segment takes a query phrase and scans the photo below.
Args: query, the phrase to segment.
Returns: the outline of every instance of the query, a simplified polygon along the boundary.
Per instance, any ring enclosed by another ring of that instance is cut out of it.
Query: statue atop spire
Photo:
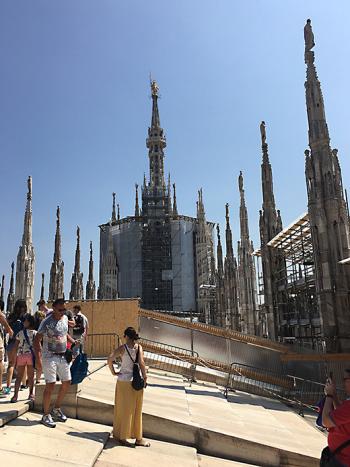
[[[95,300],[96,298],[96,287],[94,279],[94,275],[93,248],[92,241],[90,241],[90,250],[89,269],[89,273],[88,280],[86,286],[86,299],[89,300]]]
[[[55,246],[53,260],[50,271],[49,297],[49,301],[52,302],[59,298],[64,298],[64,262],[62,261],[61,250],[61,243],[60,220],[60,208],[61,207],[57,206],[56,215],[56,223]]]
[[[262,145],[266,144],[266,126],[265,121],[262,121],[260,125],[260,131],[261,135]]]
[[[71,282],[70,300],[83,300],[83,274],[80,270],[80,259],[81,255],[80,250],[80,229],[78,225],[76,230],[77,240],[75,256],[75,260],[74,271],[72,275]]]
[[[27,180],[27,199],[24,220],[24,226],[21,246],[19,247],[19,251],[17,257],[16,280],[15,283],[15,299],[24,299],[29,310],[32,310],[34,299],[34,289],[35,267],[35,257],[34,248],[32,240],[32,178],[29,176]]]
[[[311,50],[315,45],[314,39],[314,35],[312,30],[311,21],[310,19],[307,19],[307,21],[304,27],[305,50],[305,52],[310,52]]]

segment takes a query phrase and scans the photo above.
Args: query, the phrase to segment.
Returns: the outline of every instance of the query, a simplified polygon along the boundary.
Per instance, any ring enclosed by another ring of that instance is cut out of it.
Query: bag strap
[[[331,453],[332,455],[333,456],[334,456],[344,449],[346,447],[350,445],[350,439],[346,441],[339,446]]]
[[[133,363],[134,365],[137,361],[137,357],[136,355],[136,360],[134,361],[128,349],[126,344],[124,344],[124,346],[129,356]]]

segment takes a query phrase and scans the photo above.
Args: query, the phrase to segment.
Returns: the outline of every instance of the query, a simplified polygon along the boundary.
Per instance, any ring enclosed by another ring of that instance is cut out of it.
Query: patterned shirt
[[[36,333],[36,331],[27,329],[27,333],[28,339],[30,346],[29,346],[24,334],[24,331],[22,330],[17,334],[16,338],[19,342],[17,354],[20,355],[22,354],[31,352],[30,347],[31,345],[33,349],[33,343]]]
[[[51,314],[41,322],[38,332],[43,335],[43,357],[49,358],[54,354],[62,354],[66,351],[67,347],[68,322],[68,318],[64,315],[60,320],[56,320],[53,316],[53,314]]]

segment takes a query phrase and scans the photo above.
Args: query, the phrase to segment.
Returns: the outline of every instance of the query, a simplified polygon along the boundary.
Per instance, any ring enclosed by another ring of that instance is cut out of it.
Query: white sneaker
[[[45,415],[44,414],[41,420],[41,423],[46,426],[51,428],[55,428],[56,426],[56,425],[53,420],[51,415],[49,414]]]
[[[56,421],[65,422],[67,421],[67,417],[66,416],[62,411],[60,408],[54,408],[53,410],[52,408],[51,414],[52,416]]]

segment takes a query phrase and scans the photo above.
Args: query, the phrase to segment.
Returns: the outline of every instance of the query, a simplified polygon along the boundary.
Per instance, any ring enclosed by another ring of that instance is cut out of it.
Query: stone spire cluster
[[[105,254],[101,254],[100,265],[101,272],[100,275],[100,284],[98,294],[98,299],[114,299],[118,298],[118,267],[117,256],[114,248],[113,239],[112,228],[112,224],[109,224],[108,228],[106,229],[105,234],[107,237],[107,248]]]
[[[84,291],[83,282],[83,274],[80,269],[80,259],[81,255],[80,248],[80,229],[78,225],[76,234],[77,236],[77,240],[75,256],[75,260],[74,271],[72,275],[71,281],[70,300],[76,300],[78,301],[83,300]]]
[[[349,351],[350,322],[349,318],[350,302],[349,298],[350,282],[350,272],[347,266],[340,265],[339,261],[350,256],[349,222],[342,182],[342,177],[337,150],[331,148],[323,96],[315,65],[315,55],[313,50],[315,43],[311,23],[309,18],[304,28],[306,75],[305,90],[308,121],[308,135],[310,151],[305,150],[305,172],[307,188],[309,217],[312,235],[317,297],[321,321],[321,326],[324,336],[330,340],[335,336],[339,337],[339,351]]]
[[[49,301],[52,302],[59,298],[64,298],[64,262],[62,261],[61,246],[60,218],[60,209],[58,205],[56,213],[56,223],[55,246],[53,260],[50,271],[49,297]]]
[[[252,255],[254,250],[252,241],[250,240],[247,209],[245,201],[245,197],[242,172],[239,174],[238,183],[240,195],[240,240],[238,243],[238,266],[239,288],[239,302],[241,317],[241,327],[243,332],[253,335],[258,333],[257,291],[256,290],[256,273],[253,256]]]
[[[93,246],[91,240],[90,242],[90,250],[89,269],[89,273],[88,280],[86,286],[86,299],[89,300],[95,300],[96,298],[96,287],[94,279],[94,271],[93,250]]]
[[[28,310],[32,310],[34,302],[34,290],[35,268],[35,256],[32,238],[32,178],[28,176],[27,187],[28,187],[26,209],[24,219],[24,227],[21,246],[19,247],[19,251],[17,257],[16,277],[15,284],[15,299],[22,299],[26,301]]]

